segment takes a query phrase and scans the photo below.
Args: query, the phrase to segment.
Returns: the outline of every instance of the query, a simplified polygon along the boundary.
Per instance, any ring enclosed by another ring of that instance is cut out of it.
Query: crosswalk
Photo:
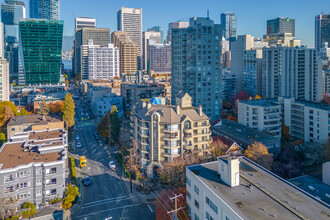
[[[94,125],[94,123],[92,122],[79,122],[78,124],[77,122],[77,127],[80,128],[86,127]]]

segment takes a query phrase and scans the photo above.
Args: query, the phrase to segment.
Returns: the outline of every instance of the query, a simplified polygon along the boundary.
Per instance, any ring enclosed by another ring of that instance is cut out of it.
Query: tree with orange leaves
[[[252,160],[265,168],[270,170],[272,165],[273,161],[272,155],[268,153],[268,149],[266,146],[259,142],[254,142],[253,144],[248,146],[248,147],[245,151],[244,156]]]
[[[156,219],[159,220],[172,220],[171,214],[167,214],[167,212],[175,209],[175,204],[174,200],[171,200],[170,197],[174,197],[175,194],[178,195],[182,194],[182,197],[178,197],[177,200],[178,201],[177,206],[178,208],[183,207],[177,212],[177,216],[179,220],[185,220],[190,219],[186,202],[186,191],[185,187],[179,187],[181,188],[177,188],[170,190],[164,190],[159,193],[157,197],[156,215]]]

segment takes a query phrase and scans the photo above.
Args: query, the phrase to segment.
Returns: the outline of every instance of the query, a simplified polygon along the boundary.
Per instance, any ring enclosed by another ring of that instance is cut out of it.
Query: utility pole
[[[175,197],[170,197],[171,202],[174,198],[175,204],[175,209],[167,212],[167,214],[171,214],[173,213],[173,215],[171,215],[171,217],[173,220],[177,220],[178,219],[177,214],[178,211],[184,208],[185,207],[182,207],[178,208],[177,205],[177,201],[179,197],[183,197],[183,195],[181,194],[177,195],[176,193],[174,196]]]

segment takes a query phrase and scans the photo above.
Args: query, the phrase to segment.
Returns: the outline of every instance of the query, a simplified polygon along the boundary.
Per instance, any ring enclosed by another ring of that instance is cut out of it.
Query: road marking
[[[147,205],[151,212],[153,213],[153,212],[152,208],[148,205]]]
[[[107,191],[107,189],[108,188],[104,187],[105,191]]]
[[[131,199],[129,198],[123,198],[121,199],[109,201],[104,202],[90,205],[86,206],[83,206],[82,209],[86,209],[86,208],[88,209],[95,206],[99,206],[104,204],[115,203],[116,203],[117,206],[120,202],[124,201],[129,200]]]
[[[77,216],[78,219],[81,218],[92,215],[103,212],[106,212],[118,209],[123,209],[127,208],[132,207],[143,205],[144,204],[140,204],[139,203],[135,204],[129,205],[119,207],[111,208],[113,209],[108,209],[100,211],[90,213],[85,215]]]
[[[116,189],[117,191],[117,186],[115,185],[114,185]]]
[[[100,203],[108,201],[120,199],[124,198],[128,198],[125,196],[118,196],[120,197],[116,197],[102,200],[92,202],[86,203],[82,206],[87,206],[93,204]]]

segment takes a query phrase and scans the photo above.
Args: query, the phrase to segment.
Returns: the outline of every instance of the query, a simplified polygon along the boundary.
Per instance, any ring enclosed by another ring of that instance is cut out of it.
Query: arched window
[[[184,129],[191,129],[191,122],[188,120],[184,122]]]

